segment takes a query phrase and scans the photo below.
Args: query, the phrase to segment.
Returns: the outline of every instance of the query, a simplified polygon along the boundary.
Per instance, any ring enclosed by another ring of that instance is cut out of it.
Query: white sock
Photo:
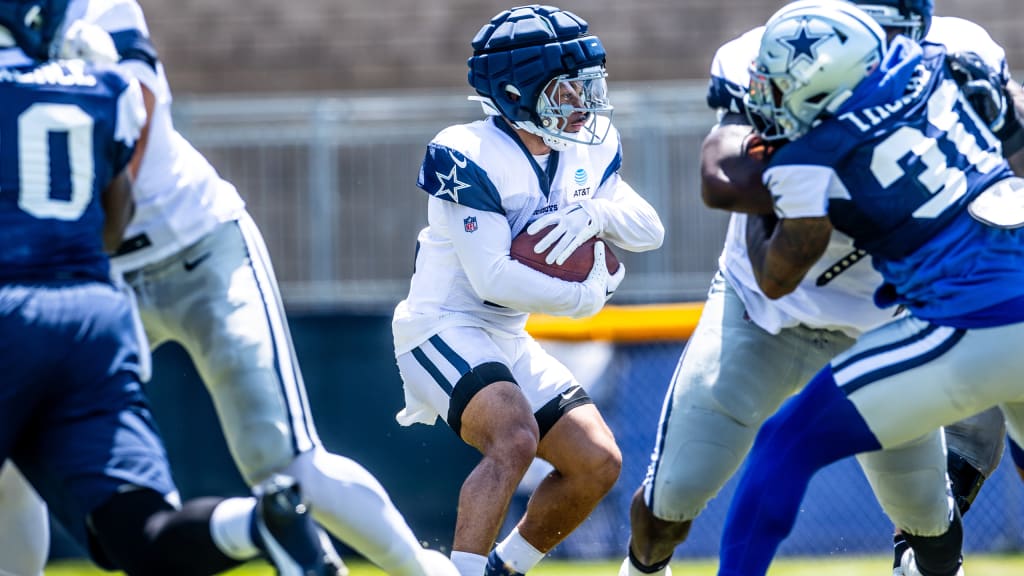
[[[247,560],[258,556],[260,552],[252,539],[252,528],[253,516],[256,503],[255,498],[229,498],[217,505],[211,515],[210,528],[212,539],[219,550],[232,559],[241,560]]]
[[[487,562],[486,556],[466,552],[456,551],[452,551],[451,556],[451,560],[458,570],[461,576],[483,576]]]
[[[516,528],[501,542],[497,546],[495,550],[498,556],[515,571],[524,574],[533,568],[546,555],[534,547],[522,537]]]

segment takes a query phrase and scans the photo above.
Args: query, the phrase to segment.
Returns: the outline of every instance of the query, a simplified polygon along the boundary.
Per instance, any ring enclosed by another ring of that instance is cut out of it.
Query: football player
[[[757,286],[770,299],[780,299],[796,289],[827,250],[835,228],[868,254],[883,280],[873,296],[880,309],[900,305],[906,312],[860,336],[852,347],[828,363],[800,392],[761,427],[731,506],[723,535],[719,575],[764,575],[779,544],[792,527],[809,480],[818,469],[849,455],[931,446],[914,454],[922,459],[917,469],[942,471],[946,460],[940,427],[999,405],[1015,440],[1023,438],[1024,410],[1019,374],[1024,363],[1017,346],[1024,327],[1024,181],[1013,174],[990,127],[969,104],[942,44],[917,44],[901,34],[887,44],[886,33],[869,15],[846,2],[822,0],[795,4],[772,17],[764,32],[745,102],[761,138],[782,144],[770,159],[763,180],[773,198],[777,223],[767,228],[763,219],[747,219],[746,247]],[[900,563],[904,574],[946,576],[962,573],[959,549],[962,537],[959,509],[950,498],[928,524],[893,518],[912,546]],[[898,506],[884,506],[891,516],[907,513]],[[907,485],[933,489],[908,477]]]
[[[702,152],[703,198],[710,207],[734,211],[720,262],[720,271],[712,285],[701,320],[682,358],[667,396],[650,470],[632,502],[629,556],[620,573],[662,573],[667,567],[676,546],[685,541],[693,521],[739,466],[761,423],[833,356],[849,347],[858,335],[889,320],[895,310],[879,310],[871,302],[872,293],[881,280],[862,251],[853,246],[850,237],[836,231],[825,255],[794,292],[776,301],[765,297],[756,283],[747,255],[745,232],[747,219],[772,212],[771,197],[760,183],[766,153],[778,145],[753,138],[743,102],[749,80],[749,64],[756,55],[764,30],[763,25],[722,46],[715,55],[707,102],[719,112],[720,121],[706,139]],[[860,2],[892,35],[901,31],[914,38],[951,46],[951,51],[981,53],[983,65],[999,77],[1010,96],[1021,94],[1020,87],[1006,78],[1004,52],[979,26],[963,19],[934,17],[931,0],[875,0]],[[927,511],[942,513],[941,474],[922,468],[912,445],[903,454],[889,453],[861,457],[861,463],[874,489],[894,518],[909,518],[909,527],[932,524]],[[1002,451],[1003,416],[995,409],[948,427],[950,477],[961,512],[965,513],[985,478],[997,467]],[[1003,115],[999,133],[1008,141],[1003,152],[1014,154],[1021,132],[1012,107]],[[893,556],[896,575],[907,547],[904,538],[897,533]],[[920,489],[907,490],[907,479]]]
[[[117,247],[134,208],[128,164],[147,116],[139,83],[109,67],[95,67],[80,60],[51,60],[67,2],[60,0],[1,0],[0,9],[0,146],[5,152],[0,167],[0,228],[0,360],[6,373],[0,395],[0,466],[10,459],[91,554],[99,566],[132,574],[212,574],[266,552],[283,575],[334,575],[294,481],[278,476],[261,486],[261,498],[202,498],[180,504],[163,447],[141,388],[139,369],[140,353],[129,300],[110,280],[108,252]],[[13,564],[9,573],[32,574],[40,570]]]
[[[279,472],[297,478],[318,522],[338,538],[392,575],[454,574],[454,566],[437,551],[425,551],[376,478],[355,461],[326,451],[316,434],[271,263],[263,239],[234,186],[220,177],[212,165],[173,128],[171,110],[172,94],[139,5],[135,0],[70,0],[67,11],[65,54],[96,60],[111,60],[140,83],[150,118],[140,137],[140,153],[129,168],[135,178],[136,212],[114,257],[114,265],[133,291],[150,345],[155,348],[171,340],[179,342],[188,352],[211,395],[232,455],[245,481],[252,486]],[[9,553],[0,549],[1,568]],[[11,555],[26,555],[26,550],[12,550]]]
[[[609,275],[602,241],[594,244],[594,266],[584,282],[567,282],[528,267],[509,257],[512,238],[525,231],[536,233],[554,224],[534,248],[550,262],[561,262],[587,240],[596,236],[631,252],[655,249],[663,242],[663,227],[655,210],[620,177],[620,137],[608,118],[612,111],[606,91],[605,51],[599,38],[588,33],[588,23],[573,13],[549,6],[530,5],[498,13],[473,39],[468,78],[488,118],[444,129],[429,143],[417,183],[428,195],[428,226],[420,232],[409,294],[396,308],[393,321],[396,358],[403,379],[406,405],[397,417],[401,424],[433,424],[439,416],[464,441],[484,456],[465,481],[460,492],[452,558],[463,576],[525,573],[584,520],[615,483],[621,467],[621,455],[612,434],[595,405],[570,372],[523,330],[530,312],[582,317],[597,313],[623,280],[624,267]],[[534,457],[545,459],[555,468],[538,486],[516,528],[492,550],[513,493]]]

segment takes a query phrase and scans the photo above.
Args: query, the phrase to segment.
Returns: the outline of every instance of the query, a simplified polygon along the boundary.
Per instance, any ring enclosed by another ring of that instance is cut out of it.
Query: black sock
[[[663,560],[650,565],[646,565],[639,561],[634,554],[631,546],[628,548],[629,560],[640,572],[647,574],[652,574],[660,571],[666,567],[670,562],[672,557],[671,555]]]
[[[906,539],[914,550],[917,567],[923,576],[953,576],[959,569],[962,563],[962,557],[961,552],[963,539],[962,520],[958,509],[954,507],[953,511],[954,515],[949,530],[940,536],[932,537],[922,537],[909,534],[905,535]]]
[[[217,547],[211,535],[210,522],[213,511],[224,499],[217,497],[196,498],[185,502],[181,509],[167,515],[159,524],[152,526],[155,530],[153,544],[156,553],[167,559],[168,563],[177,563],[179,567],[170,569],[168,573],[185,574],[190,570],[195,574],[217,574],[239,565],[244,562],[227,556]]]
[[[901,562],[904,552],[910,548],[910,544],[906,540],[902,533],[898,533],[893,536],[894,559],[893,568],[897,568],[901,566]]]

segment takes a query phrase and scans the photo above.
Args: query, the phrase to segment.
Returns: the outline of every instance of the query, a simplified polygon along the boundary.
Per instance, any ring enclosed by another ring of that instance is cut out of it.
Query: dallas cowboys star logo
[[[817,52],[816,47],[819,43],[834,35],[830,33],[816,35],[812,34],[808,29],[807,21],[806,20],[801,23],[800,30],[796,36],[780,38],[779,42],[790,51],[790,63],[799,58],[803,57],[812,62],[816,59]]]
[[[446,176],[436,171],[435,173],[441,185],[435,196],[439,198],[446,195],[450,197],[456,204],[459,200],[458,193],[462,189],[470,187],[470,185],[457,179],[457,166],[453,165],[451,170]]]

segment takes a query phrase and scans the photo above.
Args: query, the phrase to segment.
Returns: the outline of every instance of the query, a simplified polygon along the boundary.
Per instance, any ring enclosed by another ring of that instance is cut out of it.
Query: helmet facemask
[[[606,71],[603,66],[592,66],[570,74],[564,74],[552,78],[539,93],[536,105],[536,114],[541,122],[525,121],[514,122],[517,127],[543,138],[546,144],[555,150],[565,150],[572,144],[598,145],[603,142],[610,128],[610,122],[599,118],[610,119],[613,109],[607,95]]]
[[[765,141],[775,141],[792,139],[806,131],[799,120],[783,105],[783,95],[792,91],[795,81],[786,73],[772,74],[755,65],[749,70],[750,82],[747,93],[744,98],[744,108],[751,124]],[[784,91],[783,86],[790,89]]]
[[[910,38],[916,42],[923,40],[926,30],[926,23],[924,18],[921,14],[902,11],[899,7],[892,6],[869,4],[857,2],[857,6],[872,17],[878,24],[888,31],[893,30]]]

